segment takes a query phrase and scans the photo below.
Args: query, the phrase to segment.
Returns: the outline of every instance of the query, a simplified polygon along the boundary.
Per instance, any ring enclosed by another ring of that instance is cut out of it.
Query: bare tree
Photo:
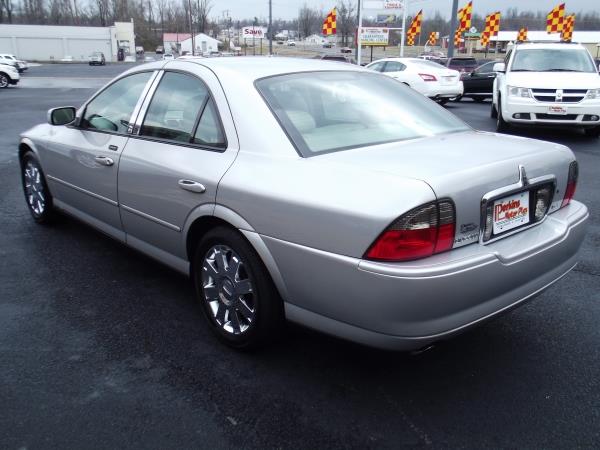
[[[299,10],[298,21],[298,25],[301,36],[305,38],[312,34],[316,29],[318,21],[320,14],[319,12],[307,6],[306,2]]]
[[[354,2],[350,0],[347,1],[341,0],[337,8],[337,29],[342,38],[342,45],[345,46],[349,44],[349,36],[353,35],[354,29],[356,25],[355,18],[356,6]]]
[[[198,26],[198,31],[201,33],[205,33],[208,23],[208,16],[212,8],[212,4],[211,0],[197,0],[196,9],[196,15]]]

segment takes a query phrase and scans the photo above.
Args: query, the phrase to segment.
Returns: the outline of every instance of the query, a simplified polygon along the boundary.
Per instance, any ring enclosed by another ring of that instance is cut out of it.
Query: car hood
[[[591,89],[600,87],[600,76],[596,73],[562,72],[509,72],[506,79],[508,85],[527,88],[554,89]]]

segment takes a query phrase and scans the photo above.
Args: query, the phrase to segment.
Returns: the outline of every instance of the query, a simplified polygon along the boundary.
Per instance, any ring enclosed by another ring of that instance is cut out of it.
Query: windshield
[[[566,49],[528,49],[518,50],[515,54],[512,64],[511,71],[560,72],[590,72],[595,73],[596,71],[588,52],[584,49],[564,48]]]
[[[301,155],[307,157],[317,154],[367,146],[471,129],[458,118],[430,100],[396,80],[380,74],[349,71],[333,71],[329,72],[310,72],[277,76],[258,80],[255,84]]]

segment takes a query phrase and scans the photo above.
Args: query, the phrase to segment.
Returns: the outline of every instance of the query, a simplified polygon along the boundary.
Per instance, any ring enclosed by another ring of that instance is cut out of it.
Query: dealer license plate
[[[569,112],[568,111],[567,107],[560,105],[552,105],[548,106],[548,114],[559,115],[565,115]]]
[[[530,195],[529,191],[524,191],[495,201],[493,205],[493,234],[496,235],[510,230],[529,223],[530,219],[530,214],[529,201]]]

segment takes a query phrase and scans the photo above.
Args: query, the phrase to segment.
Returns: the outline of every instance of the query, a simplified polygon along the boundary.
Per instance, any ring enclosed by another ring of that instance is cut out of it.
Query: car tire
[[[27,205],[30,212],[33,218],[37,223],[44,224],[52,222],[54,218],[53,199],[47,185],[46,179],[38,160],[33,152],[29,151],[21,157],[21,173],[22,185]]]
[[[463,96],[464,95],[460,95],[452,99],[453,102],[460,102],[462,100]]]
[[[443,106],[444,105],[446,105],[449,101],[451,99],[445,98],[443,98],[438,100],[438,103]]]
[[[496,131],[499,133],[507,132],[509,128],[509,124],[503,119],[501,103],[501,99],[499,96],[498,98],[497,114],[496,121]]]
[[[485,98],[486,97],[478,96],[474,96],[472,97],[471,97],[473,101],[477,103],[481,103],[484,102]]]
[[[490,115],[491,118],[496,119],[498,113],[495,104],[492,102],[491,108]]]
[[[223,225],[210,230],[202,237],[195,250],[192,265],[192,272],[197,298],[201,305],[210,328],[223,343],[238,350],[251,350],[266,344],[279,334],[284,321],[283,302],[266,268],[257,253],[244,237],[237,231]]]
[[[10,79],[7,74],[1,73],[0,74],[0,89],[7,88],[10,84]]]
[[[593,128],[588,128],[584,129],[585,135],[591,137],[596,138],[600,137],[600,126],[597,126]]]

